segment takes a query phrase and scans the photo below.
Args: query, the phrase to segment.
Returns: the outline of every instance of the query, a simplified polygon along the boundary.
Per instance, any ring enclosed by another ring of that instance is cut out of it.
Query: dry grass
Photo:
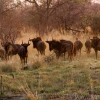
[[[47,96],[48,98],[48,95],[54,93],[58,93],[59,95],[66,94],[70,94],[74,93],[80,95],[86,96],[90,96],[89,92],[91,92],[91,97],[92,99],[96,100],[96,99],[92,97],[95,94],[93,93],[98,94],[100,93],[100,76],[99,78],[100,72],[100,56],[96,61],[95,56],[93,49],[89,57],[86,53],[85,51],[85,47],[82,48],[82,53],[81,57],[79,54],[71,63],[66,57],[66,60],[63,60],[63,58],[61,58],[58,60],[56,60],[55,55],[54,53],[49,51],[48,49],[48,45],[46,44],[47,45],[46,54],[45,56],[38,56],[38,54],[37,50],[33,48],[32,43],[31,44],[28,48],[29,54],[28,61],[28,65],[29,69],[27,70],[22,70],[20,69],[24,66],[22,65],[21,64],[18,55],[15,56],[10,60],[6,62],[7,61],[0,61],[0,73],[3,77],[3,83],[5,87],[5,91],[9,92],[10,91],[14,93],[14,94],[21,93],[25,93],[29,100],[38,100],[36,99],[42,100],[40,94],[41,94],[45,93]],[[76,37],[71,35],[61,35],[56,31],[55,31],[51,33],[50,32],[49,36],[42,37],[44,41],[53,39],[51,38],[58,39],[56,40],[63,39],[71,40],[74,42]],[[37,35],[33,32],[28,33],[22,34],[22,38],[20,38],[15,42],[21,44],[22,40],[25,42],[27,42],[29,38],[33,38]],[[86,39],[85,36],[80,36],[79,39],[84,43]],[[14,76],[14,80],[11,75],[12,73]]]

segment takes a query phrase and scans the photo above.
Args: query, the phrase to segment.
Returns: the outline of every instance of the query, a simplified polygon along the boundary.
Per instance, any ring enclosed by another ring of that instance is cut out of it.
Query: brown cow
[[[10,42],[4,42],[6,43],[2,42],[1,43],[1,44],[5,51],[5,56],[6,60],[9,59],[8,53],[8,49],[10,44]]]
[[[75,56],[78,51],[80,52],[80,56],[81,54],[81,50],[83,46],[83,44],[80,40],[79,41],[77,37],[76,40],[74,43],[74,54]]]
[[[5,58],[5,50],[1,49],[0,50],[0,56],[1,60],[4,60]]]
[[[97,37],[92,37],[94,38],[90,40],[92,41],[91,45],[94,50],[96,55],[96,60],[97,58],[97,54],[99,50],[100,52],[100,39]]]
[[[67,51],[69,56],[70,56],[70,60],[72,60],[72,48],[70,44],[66,43],[62,43],[59,41],[53,40],[51,41],[46,41],[49,45],[49,50],[52,51],[53,49],[56,54],[56,57],[59,58],[61,54],[63,54],[64,52],[64,57],[65,59],[65,54]]]
[[[19,54],[21,62],[22,64],[24,60],[24,64],[27,63],[28,53],[27,47],[30,45],[28,40],[28,43],[24,43],[23,45],[23,41],[21,45],[21,46],[18,51],[18,56]]]
[[[38,53],[42,54],[40,55],[45,55],[46,44],[43,42],[45,41],[41,41],[43,40],[39,37],[36,38],[30,39],[28,40],[31,41],[32,41],[33,45],[33,47],[37,49]]]
[[[90,54],[92,45],[92,40],[91,42],[90,38],[86,40],[85,45],[87,54]]]
[[[18,54],[18,51],[21,46],[20,44],[13,44],[9,42],[5,42],[7,43],[3,43],[2,46],[4,47],[5,51],[6,60],[10,59],[9,58],[9,56],[12,56]]]
[[[18,54],[18,51],[21,46],[20,44],[10,44],[8,50],[8,55],[12,56]]]

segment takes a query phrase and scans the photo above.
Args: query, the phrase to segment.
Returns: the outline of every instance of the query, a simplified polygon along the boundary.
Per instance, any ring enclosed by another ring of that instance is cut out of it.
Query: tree
[[[1,6],[0,13],[0,37],[1,41],[5,42],[8,41],[12,42],[13,41],[14,43],[18,35],[19,34],[22,27],[21,28],[22,25],[20,23],[21,21],[19,17],[18,18],[19,15],[16,9],[17,6],[18,8],[19,4],[15,4],[13,0],[0,0],[0,6],[1,4],[0,8]]]
[[[56,29],[61,31],[62,30],[67,30],[70,28],[68,27],[72,27],[74,26],[78,27],[82,26],[82,21],[81,21],[83,18],[86,7],[85,4],[90,5],[90,0],[40,0],[38,4],[37,0],[25,0],[28,2],[34,4],[31,6],[31,10],[28,12],[30,13],[31,25],[41,34],[50,32],[52,29]]]
[[[83,23],[82,23],[84,27],[89,26],[92,28],[93,32],[93,34],[98,34],[100,31],[100,26],[99,28],[100,24],[100,4],[97,4],[95,3],[90,6],[86,8],[88,8],[85,12],[84,18],[82,19],[83,21]]]

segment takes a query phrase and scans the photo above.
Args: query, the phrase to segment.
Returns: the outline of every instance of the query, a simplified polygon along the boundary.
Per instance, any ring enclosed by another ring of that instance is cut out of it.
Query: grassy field
[[[24,65],[20,64],[20,60],[18,56],[17,55],[12,57],[11,60],[7,61],[1,61],[0,59],[0,76],[2,76],[2,95],[0,95],[0,97],[5,96],[22,96],[24,100],[100,100],[100,55],[99,53],[98,58],[96,61],[94,51],[92,50],[90,55],[88,56],[85,51],[85,47],[82,48],[82,54],[80,55],[78,54],[76,58],[75,56],[72,62],[67,59],[67,53],[66,55],[66,59],[64,60],[62,56],[58,61],[55,57],[54,53],[49,51],[48,49],[48,45],[47,44],[46,55],[44,56],[38,56],[38,54],[36,50],[32,48],[32,42],[28,49],[29,50],[28,65],[27,63],[28,69],[29,70],[22,70],[22,68],[27,65]],[[60,38],[71,40],[74,42],[75,39],[76,38],[68,35],[62,35],[60,36],[56,31],[55,36],[57,40],[62,39]],[[20,44],[22,40],[26,42],[27,42],[28,38],[32,38],[36,35],[30,34],[23,34],[22,38],[21,39],[19,38],[16,42]],[[45,36],[43,39],[45,40],[48,38],[49,40],[53,38],[50,35],[49,38]],[[83,45],[86,39],[87,38],[80,37],[83,43]],[[22,100],[22,99],[18,99],[18,100]]]

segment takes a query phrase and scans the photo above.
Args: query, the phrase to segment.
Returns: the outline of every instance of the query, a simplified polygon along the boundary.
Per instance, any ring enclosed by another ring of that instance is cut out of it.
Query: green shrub
[[[4,63],[0,65],[0,68],[2,72],[14,72],[18,69],[15,67],[16,66],[12,64],[12,65],[9,63],[4,64],[6,63]]]
[[[40,68],[42,64],[40,63],[42,62],[37,61],[33,63],[31,67],[33,68],[31,69],[36,69]]]

